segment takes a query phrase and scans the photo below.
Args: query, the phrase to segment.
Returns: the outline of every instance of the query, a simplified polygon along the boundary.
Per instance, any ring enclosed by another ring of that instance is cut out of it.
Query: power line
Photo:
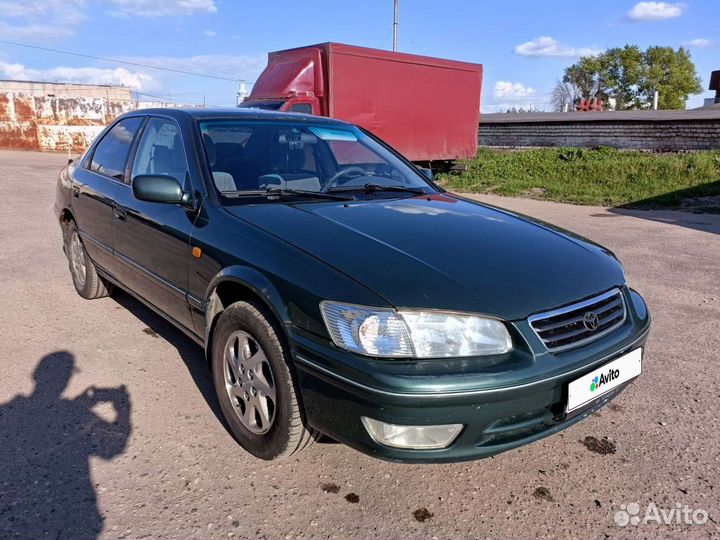
[[[217,76],[192,72],[188,71],[145,64],[141,63],[101,57],[86,54],[67,51],[5,40],[0,39],[0,43],[50,52],[91,59],[114,63],[134,66],[186,75],[213,79],[234,82],[238,82],[240,78],[236,79],[227,77]]]
[[[181,94],[174,94],[166,96],[162,96],[140,92],[134,92],[138,97],[143,96],[147,98],[152,98],[157,100],[161,102],[170,103],[176,103],[194,105],[201,105],[200,102],[195,101],[191,101],[183,99],[177,100],[173,99],[173,97]],[[218,106],[206,103],[202,103],[202,105],[212,108],[217,108]]]

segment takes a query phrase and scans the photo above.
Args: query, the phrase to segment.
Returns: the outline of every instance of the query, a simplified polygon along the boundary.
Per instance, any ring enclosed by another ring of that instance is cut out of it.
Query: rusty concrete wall
[[[100,97],[64,97],[34,96],[28,93],[0,92],[0,148],[13,148],[43,150],[65,150],[82,151],[88,146],[105,125],[117,116],[135,108],[135,103],[129,100],[115,101]]]

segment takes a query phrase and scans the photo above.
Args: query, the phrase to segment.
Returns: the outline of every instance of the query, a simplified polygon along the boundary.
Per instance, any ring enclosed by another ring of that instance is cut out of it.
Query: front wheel
[[[290,358],[287,348],[283,343],[273,317],[265,307],[255,303],[242,301],[231,305],[221,313],[212,338],[212,367],[214,384],[220,405],[231,432],[243,448],[258,458],[269,460],[289,456],[311,444],[316,438],[314,431],[305,427],[289,364]]]
[[[98,274],[95,265],[88,256],[78,232],[77,227],[74,222],[70,222],[67,232],[65,249],[74,286],[79,295],[86,299],[94,299],[109,296],[112,292],[112,285],[104,281]]]

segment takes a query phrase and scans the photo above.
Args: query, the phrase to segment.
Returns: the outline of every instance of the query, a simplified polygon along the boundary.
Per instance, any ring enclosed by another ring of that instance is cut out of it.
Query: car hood
[[[370,289],[396,307],[430,308],[485,313],[509,320],[524,318],[530,314],[580,300],[622,284],[624,280],[622,267],[609,251],[576,235],[530,218],[447,194],[429,196],[342,202],[268,203],[227,207],[232,214],[318,258]]]

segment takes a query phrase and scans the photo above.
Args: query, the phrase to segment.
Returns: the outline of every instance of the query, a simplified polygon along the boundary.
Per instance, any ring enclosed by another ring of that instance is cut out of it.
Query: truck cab
[[[252,93],[240,107],[245,107],[327,116],[327,112],[323,107],[320,98],[324,97],[323,52],[321,48],[310,47],[270,53],[267,66],[255,84]]]

